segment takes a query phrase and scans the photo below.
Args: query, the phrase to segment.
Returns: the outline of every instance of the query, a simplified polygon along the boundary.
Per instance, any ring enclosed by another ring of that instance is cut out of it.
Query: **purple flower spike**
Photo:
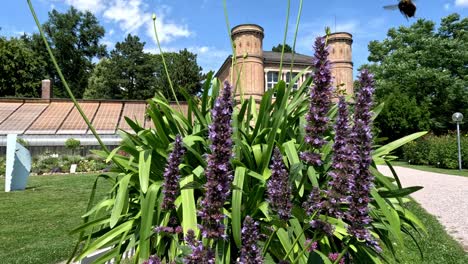
[[[317,249],[318,245],[318,244],[315,240],[313,243],[311,239],[307,239],[305,242],[305,247],[306,247],[308,252],[311,252]]]
[[[307,124],[305,128],[306,133],[305,142],[311,147],[317,149],[321,147],[327,143],[323,136],[328,127],[327,124],[329,120],[327,114],[331,105],[331,99],[333,88],[332,83],[331,64],[328,58],[329,53],[325,41],[325,37],[318,37],[315,42],[315,52],[313,62],[315,70],[313,74],[313,84],[310,94],[310,105],[308,114],[306,116]],[[301,153],[301,157],[310,165],[321,165],[322,162],[320,156],[314,155],[310,152]]]
[[[329,259],[334,262],[337,260],[340,254],[338,253],[330,253],[328,256]],[[342,257],[339,262],[339,264],[345,264],[345,260],[344,257]]]
[[[195,238],[195,234],[193,230],[188,230],[187,234],[185,238],[185,241],[190,248],[192,249],[192,253],[184,258],[184,263],[189,264],[199,264],[203,263],[210,264],[214,264],[215,262],[215,256],[214,252],[210,249],[205,247],[202,243],[202,242],[198,240]]]
[[[145,264],[161,264],[161,260],[155,255],[151,255],[149,259],[143,262]]]
[[[317,219],[321,214],[327,213],[327,211],[330,206],[328,200],[324,196],[325,192],[321,190],[317,187],[313,187],[307,201],[302,205],[306,210],[307,216],[314,216],[314,219],[310,223],[312,228],[321,232],[328,236],[332,236],[334,230],[333,226],[329,223],[323,220]]]
[[[241,264],[260,264],[264,263],[261,250],[256,243],[262,238],[259,232],[259,223],[254,221],[250,216],[247,216],[244,221],[242,229],[242,246],[239,261],[236,263]]]
[[[288,220],[291,215],[292,206],[291,197],[291,187],[288,181],[288,172],[285,167],[282,158],[282,156],[278,148],[275,148],[274,150],[270,167],[271,171],[271,176],[267,184],[268,200],[273,211],[277,212],[279,216],[282,220]]]
[[[233,175],[230,165],[230,160],[232,156],[232,133],[231,120],[233,109],[232,89],[228,82],[225,82],[223,93],[216,101],[212,113],[212,123],[209,127],[209,138],[212,143],[210,147],[212,152],[208,156],[208,165],[205,172],[207,181],[204,187],[205,191],[205,196],[201,203],[202,207],[198,214],[204,222],[201,228],[203,237],[210,238],[221,238],[225,236],[225,228],[222,222],[226,216],[223,213],[223,207],[226,200],[229,197]]]
[[[374,177],[369,170],[372,160],[371,154],[372,146],[372,137],[371,130],[372,114],[371,110],[372,104],[372,98],[374,90],[374,83],[373,76],[367,70],[363,70],[359,78],[360,83],[362,87],[357,96],[357,100],[355,108],[354,121],[354,126],[352,130],[352,142],[356,149],[357,160],[354,174],[355,178],[355,185],[351,193],[351,201],[349,210],[346,216],[349,223],[348,230],[350,234],[361,240],[365,240],[367,244],[379,251],[381,250],[377,243],[372,236],[367,226],[371,223],[371,218],[369,215],[369,209],[368,205],[371,201],[370,193],[373,186]]]
[[[175,139],[173,151],[170,153],[166,167],[163,175],[164,179],[163,191],[164,197],[162,205],[162,209],[167,210],[175,208],[174,202],[176,198],[179,189],[178,186],[180,177],[180,173],[179,166],[182,160],[185,150],[182,145],[182,139],[180,135],[177,135]]]
[[[333,178],[329,183],[331,189],[327,192],[328,196],[328,211],[329,215],[338,218],[343,218],[343,212],[341,209],[341,203],[347,203],[351,200],[350,193],[350,189],[355,186],[353,173],[354,173],[356,161],[358,161],[354,149],[350,143],[350,132],[351,132],[348,121],[348,109],[344,97],[340,97],[338,107],[338,115],[335,127],[335,135],[333,148],[334,153],[332,160],[332,171],[328,174]]]

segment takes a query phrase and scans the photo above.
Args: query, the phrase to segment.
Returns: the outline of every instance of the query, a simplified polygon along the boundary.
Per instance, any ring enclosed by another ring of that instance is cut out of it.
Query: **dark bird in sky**
[[[399,5],[392,5],[384,6],[384,9],[390,10],[394,10],[399,9],[402,14],[408,19],[409,18],[414,17],[416,10],[416,6],[412,0],[400,0],[398,4]]]

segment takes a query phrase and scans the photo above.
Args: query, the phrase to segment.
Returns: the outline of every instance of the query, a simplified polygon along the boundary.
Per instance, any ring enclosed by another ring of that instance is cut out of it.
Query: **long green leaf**
[[[139,178],[141,189],[143,193],[146,193],[148,188],[151,168],[152,151],[153,150],[149,149],[148,150],[144,150],[140,151],[139,157],[139,161],[138,165],[139,169]]]
[[[101,236],[88,246],[77,258],[77,260],[80,260],[99,249],[100,249],[104,246],[109,242],[113,240],[120,235],[128,231],[132,228],[134,221],[135,220],[130,220],[126,222],[125,222],[114,228],[110,231]]]
[[[412,186],[410,187],[404,188],[388,191],[379,191],[379,195],[384,198],[390,198],[403,197],[422,189],[424,187],[420,186]]]
[[[110,227],[112,228],[117,224],[122,213],[123,208],[128,199],[128,185],[130,180],[132,176],[132,174],[128,174],[123,177],[118,183],[118,190],[117,194],[113,208],[111,215],[110,222]]]
[[[402,235],[400,231],[400,220],[398,214],[395,209],[388,205],[387,203],[379,194],[374,188],[371,192],[372,197],[374,198],[382,212],[385,216],[386,219],[389,223],[390,227],[389,231],[397,238],[401,245],[402,243],[403,245],[403,239]]]
[[[233,237],[237,247],[241,249],[241,223],[242,215],[241,211],[242,201],[242,196],[244,181],[245,173],[246,171],[244,167],[237,167],[235,171],[234,179],[233,183],[237,188],[233,190],[232,201],[232,227]]]
[[[298,155],[298,151],[296,148],[295,144],[295,140],[291,140],[283,144],[284,149],[286,153],[286,155],[290,163],[290,173],[293,166],[302,164],[300,160]],[[299,177],[296,177],[295,180],[296,188],[300,186],[301,185],[301,188],[299,190],[299,194],[301,198],[304,194],[304,185],[302,185],[301,184],[302,178],[302,170],[298,171]]]
[[[189,184],[193,182],[195,176],[191,175],[184,177],[180,182],[181,193],[182,199],[182,225],[185,235],[189,229],[194,230],[196,234],[198,234],[197,219],[197,213],[195,204],[194,191],[193,189],[183,189],[184,186]]]
[[[292,246],[291,240],[289,238],[288,232],[286,232],[283,228],[279,228],[276,234],[280,241],[282,245],[285,252],[289,252],[291,250]],[[289,257],[289,258],[292,262],[294,260],[293,255],[294,254],[290,254]]]
[[[154,182],[148,189],[146,195],[142,194],[141,203],[141,224],[140,231],[139,258],[141,262],[149,259],[150,253],[150,240],[149,238],[152,233],[153,219],[156,201],[159,190],[162,184],[161,182]]]
[[[416,139],[428,133],[424,131],[425,132],[417,132],[394,141],[383,146],[375,150],[372,154],[374,161],[378,164],[383,164],[384,162],[385,161],[381,158],[386,155],[387,155],[392,151],[402,146],[407,143]]]

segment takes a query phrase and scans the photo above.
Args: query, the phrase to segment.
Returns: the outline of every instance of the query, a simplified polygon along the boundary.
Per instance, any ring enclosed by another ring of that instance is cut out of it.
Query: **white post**
[[[459,169],[461,172],[462,168],[462,163],[461,152],[461,148],[460,135],[459,122],[457,122],[457,134],[458,150],[458,157]]]

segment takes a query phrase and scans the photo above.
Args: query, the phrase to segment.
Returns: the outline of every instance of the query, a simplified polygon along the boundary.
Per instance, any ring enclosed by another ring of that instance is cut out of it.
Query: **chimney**
[[[53,96],[52,84],[51,80],[47,79],[43,80],[42,81],[42,93],[41,97],[42,99],[46,99],[48,100],[52,98]]]

